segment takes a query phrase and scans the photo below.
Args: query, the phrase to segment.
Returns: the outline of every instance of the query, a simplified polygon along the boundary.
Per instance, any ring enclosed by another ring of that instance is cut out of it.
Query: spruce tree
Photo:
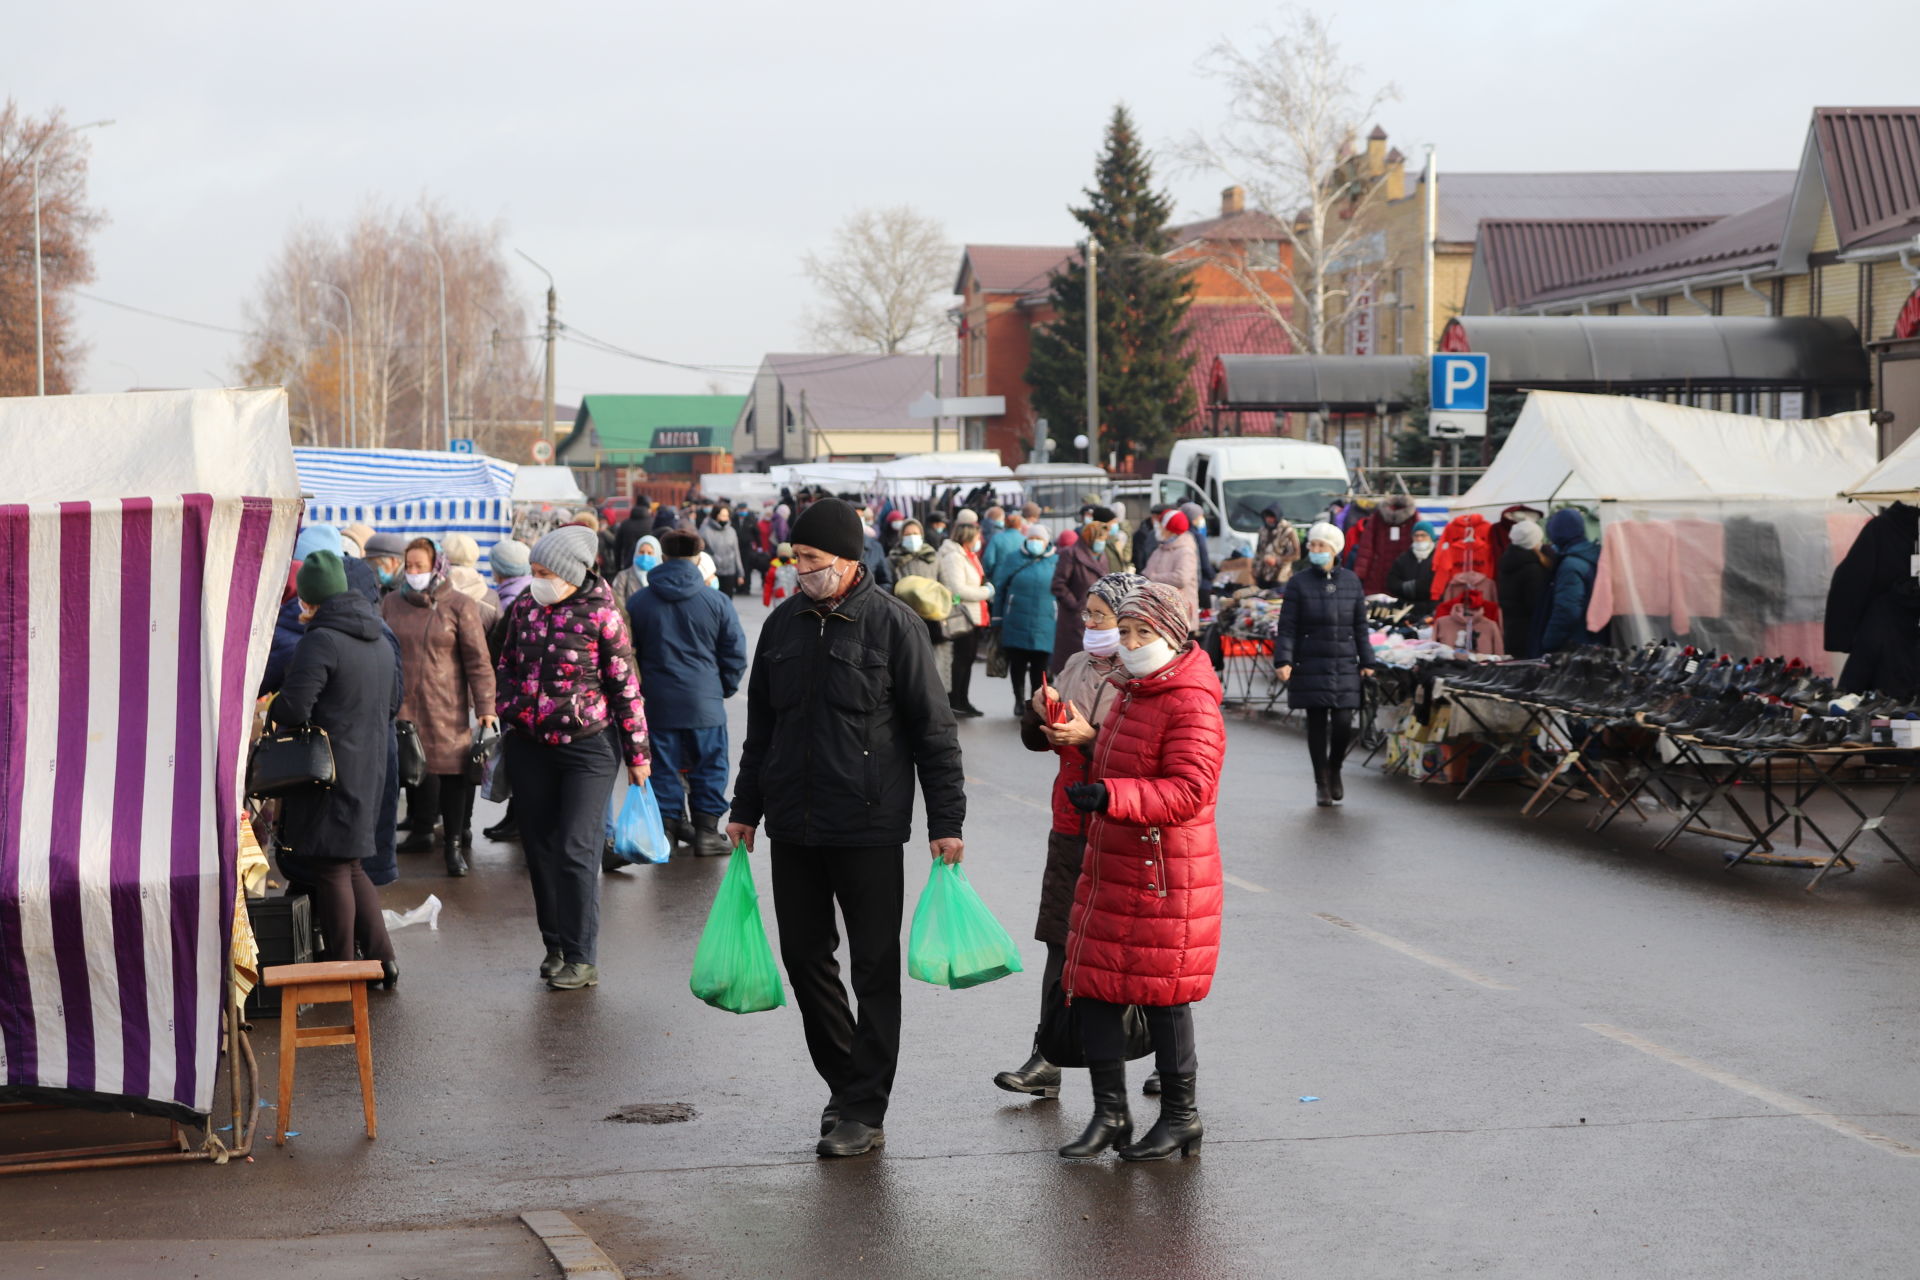
[[[1152,457],[1166,450],[1176,430],[1199,412],[1189,377],[1194,359],[1185,352],[1185,321],[1193,289],[1186,268],[1161,256],[1173,247],[1168,228],[1172,201],[1153,187],[1150,159],[1140,145],[1129,113],[1123,104],[1115,108],[1085,207],[1070,210],[1099,246],[1097,287],[1100,453],[1118,452],[1123,457]],[[1055,321],[1034,333],[1027,373],[1035,415],[1048,419],[1054,440],[1068,440],[1086,428],[1086,269],[1083,255],[1050,277]]]

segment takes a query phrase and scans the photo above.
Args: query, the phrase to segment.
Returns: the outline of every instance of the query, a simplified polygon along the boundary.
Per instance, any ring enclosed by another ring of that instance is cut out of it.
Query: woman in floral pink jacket
[[[599,546],[592,530],[570,524],[541,537],[530,552],[532,579],[508,612],[498,666],[497,705],[505,736],[503,750],[546,954],[538,972],[554,990],[571,990],[598,985],[596,957],[604,816],[618,771],[624,766],[635,786],[645,783],[650,771],[650,750],[630,634],[607,585],[591,568]]]

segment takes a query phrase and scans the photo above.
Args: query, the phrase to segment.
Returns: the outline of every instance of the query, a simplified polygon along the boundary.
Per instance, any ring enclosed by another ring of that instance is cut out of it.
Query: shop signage
[[[700,427],[698,428],[664,428],[656,429],[653,435],[652,443],[654,449],[703,448],[709,446],[711,428]]]

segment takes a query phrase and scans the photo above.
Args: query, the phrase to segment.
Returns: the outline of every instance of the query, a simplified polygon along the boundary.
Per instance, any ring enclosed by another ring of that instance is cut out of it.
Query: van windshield
[[[1289,478],[1268,477],[1223,481],[1221,485],[1226,519],[1230,527],[1244,532],[1260,529],[1262,512],[1269,506],[1277,506],[1283,517],[1296,524],[1309,523],[1323,514],[1332,502],[1346,493],[1348,486],[1336,478]]]

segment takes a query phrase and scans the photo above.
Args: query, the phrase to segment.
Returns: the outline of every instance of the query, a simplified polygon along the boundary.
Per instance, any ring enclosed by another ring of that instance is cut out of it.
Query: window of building
[[[1278,271],[1280,266],[1279,253],[1279,242],[1275,240],[1254,240],[1247,243],[1247,265],[1249,270],[1258,271]]]

